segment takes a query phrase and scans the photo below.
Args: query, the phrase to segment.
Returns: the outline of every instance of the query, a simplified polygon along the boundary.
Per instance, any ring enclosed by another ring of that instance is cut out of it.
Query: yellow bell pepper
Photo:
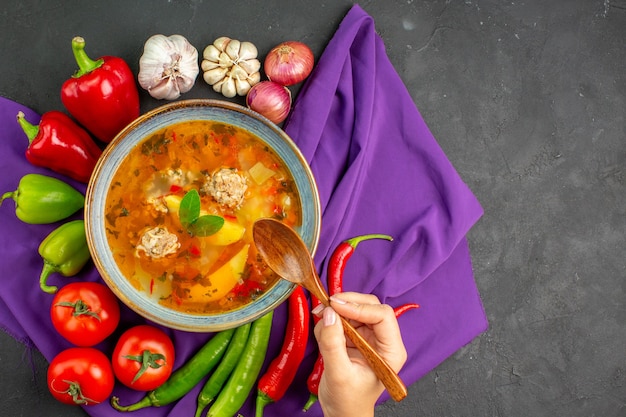
[[[214,301],[223,297],[236,286],[240,278],[244,271],[248,255],[249,248],[250,244],[247,244],[227,262],[214,272],[210,274],[206,279],[211,283],[207,286],[198,284],[191,286],[188,294],[192,300],[203,302]]]

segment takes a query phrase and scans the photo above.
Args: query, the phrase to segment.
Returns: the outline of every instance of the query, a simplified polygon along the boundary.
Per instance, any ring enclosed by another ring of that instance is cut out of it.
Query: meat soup
[[[114,258],[122,273],[135,288],[148,294],[164,306],[191,314],[209,314],[232,310],[245,305],[261,295],[275,283],[278,277],[261,262],[252,240],[252,225],[257,218],[276,217],[293,227],[301,223],[301,205],[293,178],[279,157],[269,149],[266,144],[250,132],[231,125],[210,121],[191,121],[173,125],[156,132],[133,148],[121,164],[113,178],[106,199],[106,235]],[[190,192],[199,197],[200,215],[223,219],[223,226],[214,234],[205,237],[186,228],[181,214],[187,206],[185,196]]]

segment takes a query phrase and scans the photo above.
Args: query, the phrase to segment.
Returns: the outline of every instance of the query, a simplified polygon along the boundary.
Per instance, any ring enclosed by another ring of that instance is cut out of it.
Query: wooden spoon
[[[267,218],[258,220],[253,225],[253,238],[258,251],[268,266],[283,279],[302,286],[318,299],[323,305],[328,306],[330,302],[328,295],[321,283],[309,251],[305,244],[300,237],[292,228],[277,220]],[[388,364],[356,330],[346,319],[340,316],[345,334],[363,355],[376,375],[383,384],[395,401],[400,401],[407,396],[407,389],[403,382]]]

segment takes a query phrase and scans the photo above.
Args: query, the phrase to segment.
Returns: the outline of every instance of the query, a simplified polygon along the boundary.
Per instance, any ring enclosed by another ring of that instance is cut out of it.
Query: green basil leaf
[[[194,189],[192,189],[185,194],[180,203],[179,210],[179,218],[181,223],[185,228],[189,228],[199,217],[200,213],[201,205],[200,197],[198,191]]]
[[[197,218],[193,223],[188,226],[188,230],[194,235],[200,237],[204,237],[212,235],[219,231],[222,227],[224,223],[224,218],[219,216],[213,215],[204,215]]]

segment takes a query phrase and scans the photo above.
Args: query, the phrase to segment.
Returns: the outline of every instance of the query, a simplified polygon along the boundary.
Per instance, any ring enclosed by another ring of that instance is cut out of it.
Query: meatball
[[[146,231],[142,236],[139,243],[136,248],[137,253],[141,251],[145,252],[147,256],[155,259],[164,257],[170,254],[176,253],[180,246],[181,245],[176,235],[169,232],[166,228],[160,227],[155,227]]]
[[[245,193],[247,189],[247,181],[246,177],[238,173],[236,169],[230,168],[221,168],[210,176],[208,180],[203,187],[203,191],[212,196],[215,201],[220,205],[225,206],[231,209],[239,209],[243,203]]]

